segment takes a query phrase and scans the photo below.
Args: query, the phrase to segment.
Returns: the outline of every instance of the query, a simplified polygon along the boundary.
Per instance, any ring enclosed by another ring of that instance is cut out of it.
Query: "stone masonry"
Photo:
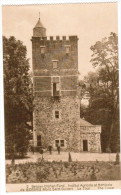
[[[40,147],[47,148],[51,145],[53,149],[57,149],[57,145],[60,145],[61,149],[62,150],[79,152],[83,151],[100,152],[101,150],[100,143],[100,139],[101,127],[94,126],[86,122],[86,125],[80,123],[80,98],[78,87],[78,36],[48,37],[46,35],[46,30],[43,26],[39,18],[38,22],[33,30],[32,45],[33,74],[34,99],[34,103],[35,107],[33,114],[33,135],[34,147]],[[84,122],[83,119],[81,122]]]
[[[80,130],[79,121],[79,111],[78,106],[79,108],[79,102],[76,97],[62,97],[60,101],[56,100],[54,100],[50,97],[41,97],[41,102],[40,100],[40,96],[38,96],[37,98],[36,96],[35,104],[37,103],[38,105],[34,113],[34,117],[37,119],[34,122],[34,126],[36,130],[36,132],[42,136],[42,146],[46,148],[50,143],[52,145],[54,149],[56,149],[55,142],[55,140],[64,140],[65,143],[63,149],[77,151],[77,147],[79,150],[79,139],[80,133],[79,128]],[[59,119],[54,117],[54,111],[57,110],[61,113]]]

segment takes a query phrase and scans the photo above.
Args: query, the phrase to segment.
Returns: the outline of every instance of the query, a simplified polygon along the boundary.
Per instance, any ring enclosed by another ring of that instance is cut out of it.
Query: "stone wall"
[[[37,27],[33,29],[33,36],[36,37],[44,36],[45,38],[46,34],[46,29],[42,27]]]
[[[77,89],[77,84],[78,86],[77,80],[77,76],[60,76],[59,81],[59,85],[60,93],[62,96],[65,95],[72,95],[74,94],[75,96]],[[44,77],[34,77],[33,84],[34,87],[34,91],[39,93],[42,96],[47,96],[47,92],[50,97],[52,95],[52,91],[53,87],[52,85],[53,77],[46,77],[42,76]]]
[[[52,36],[48,41],[48,37],[39,37],[33,36],[32,39],[32,46],[33,66],[33,83],[35,95],[38,93],[42,96],[52,96],[52,92],[53,88],[52,83],[52,78],[58,76],[60,77],[60,92],[62,96],[74,96],[76,93],[77,89],[78,69],[78,40],[77,36],[69,36],[68,40],[65,36],[61,39],[58,35],[55,40]],[[57,60],[58,61],[57,68],[53,68],[53,60]],[[44,54],[41,53],[41,47],[44,46]],[[66,53],[66,47],[69,46],[69,53]]]
[[[83,151],[83,140],[87,140],[88,146],[88,151],[91,152],[101,152],[101,147],[100,138],[101,130],[101,126],[97,125],[94,125],[90,126],[80,127],[80,151]]]
[[[58,39],[54,40],[47,40],[47,36],[42,39],[41,37],[32,37],[32,47],[33,65],[33,70],[35,76],[36,72],[36,71],[44,69],[48,70],[51,72],[53,72],[53,64],[52,60],[58,60],[58,70],[63,69],[74,69],[78,70],[78,46],[77,44],[78,40],[77,36],[71,36],[70,35],[69,40],[62,40]],[[44,55],[41,55],[41,46],[45,46],[45,51]],[[68,56],[66,53],[66,46],[68,45],[70,46],[70,50]]]
[[[61,97],[59,101],[58,100],[54,100],[50,97],[42,97],[38,95],[37,94],[35,100],[34,104],[36,105],[34,112],[34,124],[33,122],[34,128],[34,138],[35,146],[37,141],[36,137],[37,135],[41,135],[42,139],[42,146],[46,148],[51,144],[52,146],[53,144],[53,149],[55,149],[55,140],[65,140],[65,147],[61,148],[64,150],[73,151],[79,151],[80,143],[80,126],[79,122],[80,110],[79,108],[80,104],[79,98],[77,96]],[[59,119],[55,117],[55,111],[59,111],[60,115]]]
[[[64,140],[64,145],[61,149],[69,151],[73,151],[78,152],[83,151],[83,140],[88,140],[88,151],[92,152],[96,152],[100,151],[100,133],[97,129],[99,128],[89,127],[80,127],[80,102],[78,82],[78,40],[77,36],[68,36],[70,37],[63,36],[62,38],[58,36],[54,37],[46,37],[45,33],[46,29],[36,27],[33,32],[32,43],[33,82],[34,90],[34,104],[35,106],[33,114],[33,125],[34,129],[33,133],[34,139],[34,146],[37,146],[37,135],[41,135],[41,143],[43,148],[47,148],[51,144],[55,150],[56,149],[55,140]],[[54,97],[53,94],[54,84],[56,84],[58,94],[58,97]],[[59,111],[59,118],[55,118],[55,111]],[[58,85],[54,80],[58,75]],[[57,67],[53,64],[55,60],[57,63]],[[44,35],[45,37],[41,37]]]
[[[38,77],[34,78],[34,84],[33,82],[34,88],[35,91],[40,91],[51,90],[51,77]]]

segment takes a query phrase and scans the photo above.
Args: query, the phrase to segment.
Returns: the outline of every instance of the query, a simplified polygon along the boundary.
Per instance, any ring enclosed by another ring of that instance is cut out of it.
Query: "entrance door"
[[[41,146],[41,135],[38,135],[37,138],[37,146]]]
[[[83,140],[83,151],[88,151],[88,144],[87,140]]]

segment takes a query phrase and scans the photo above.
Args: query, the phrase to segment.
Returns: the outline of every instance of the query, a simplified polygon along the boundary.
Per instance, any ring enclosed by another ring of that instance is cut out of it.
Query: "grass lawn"
[[[113,180],[120,180],[120,165],[115,165],[115,163],[113,162],[100,162],[96,161],[94,162],[90,161],[88,162],[65,162],[59,161],[61,162],[54,162],[56,161],[50,162],[39,159],[38,162],[34,163],[29,163],[13,165],[6,165],[6,182],[9,183],[35,183],[56,182],[66,182],[87,181],[96,181]]]

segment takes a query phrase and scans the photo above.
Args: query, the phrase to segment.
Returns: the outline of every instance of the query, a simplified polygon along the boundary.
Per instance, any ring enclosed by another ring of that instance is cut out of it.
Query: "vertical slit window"
[[[55,111],[55,118],[59,119],[59,111]]]

